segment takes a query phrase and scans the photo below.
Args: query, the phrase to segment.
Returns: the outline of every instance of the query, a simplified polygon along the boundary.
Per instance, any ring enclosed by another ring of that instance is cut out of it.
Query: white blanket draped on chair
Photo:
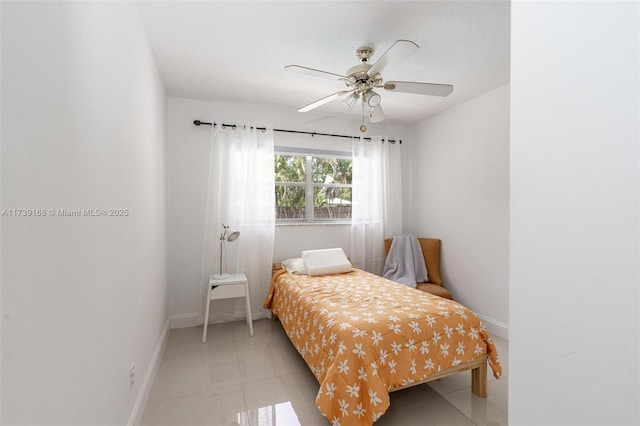
[[[395,282],[403,284],[416,289],[416,282],[428,282],[428,273],[423,254],[420,244],[416,237],[410,234],[404,234],[393,237],[390,249],[385,261],[383,272],[383,277]]]

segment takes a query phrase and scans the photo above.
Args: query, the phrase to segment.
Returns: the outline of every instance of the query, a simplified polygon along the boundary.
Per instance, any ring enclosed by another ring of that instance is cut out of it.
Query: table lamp
[[[218,280],[226,278],[231,274],[223,273],[223,258],[224,252],[225,242],[232,242],[238,239],[241,234],[237,231],[233,231],[228,228],[230,227],[223,224],[222,223],[223,231],[220,236],[220,251],[219,273],[212,275],[213,280]]]

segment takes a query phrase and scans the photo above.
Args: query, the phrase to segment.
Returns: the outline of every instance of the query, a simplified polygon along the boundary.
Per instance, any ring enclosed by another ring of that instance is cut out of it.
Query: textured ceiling
[[[387,120],[414,122],[509,82],[510,22],[510,6],[508,1],[475,1],[372,2],[368,1],[348,2],[324,1],[196,2],[168,1],[139,3],[138,8],[168,94],[172,96],[278,105],[295,110],[300,107],[344,88],[341,81],[303,75],[284,70],[284,65],[297,64],[341,74],[358,62],[354,50],[364,45],[374,48],[371,64],[397,39],[410,39],[420,46],[418,52],[383,73],[383,79],[453,84],[454,92],[446,98],[409,94],[381,92]],[[320,107],[317,111],[329,115],[359,115],[357,111],[345,112],[338,100]]]

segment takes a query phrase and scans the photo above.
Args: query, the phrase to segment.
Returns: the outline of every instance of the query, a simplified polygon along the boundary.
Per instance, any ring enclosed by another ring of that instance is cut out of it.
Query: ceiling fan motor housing
[[[346,78],[345,83],[349,89],[354,89],[360,96],[373,88],[382,85],[382,77],[377,72],[371,76],[367,73],[372,66],[364,62],[350,68],[346,73]]]

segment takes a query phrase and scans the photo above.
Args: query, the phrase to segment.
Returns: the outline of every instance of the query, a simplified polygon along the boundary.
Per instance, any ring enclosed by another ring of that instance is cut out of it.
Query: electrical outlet
[[[132,363],[130,367],[129,373],[130,383],[130,387],[132,387],[135,383],[135,363]]]

